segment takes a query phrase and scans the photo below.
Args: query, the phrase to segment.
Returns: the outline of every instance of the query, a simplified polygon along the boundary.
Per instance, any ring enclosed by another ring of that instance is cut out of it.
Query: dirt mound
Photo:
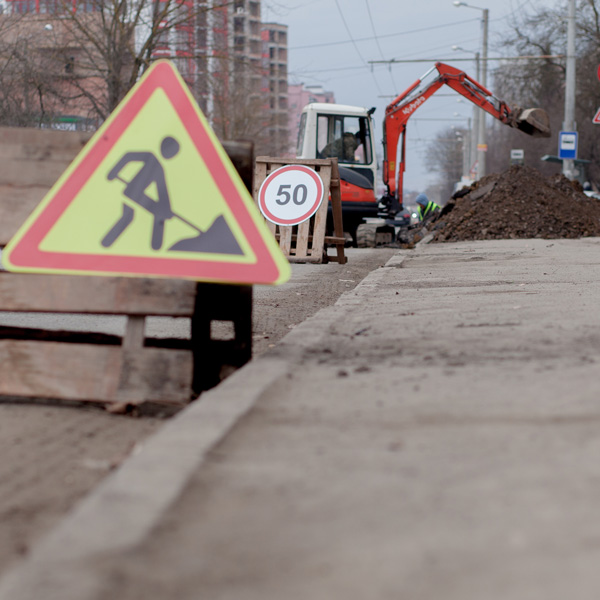
[[[513,166],[503,173],[486,176],[469,188],[460,192],[444,207],[439,216],[429,229],[433,231],[435,242],[520,238],[573,238],[600,236],[600,201],[586,196],[578,182],[572,182],[562,175],[546,177],[533,168],[524,166]]]

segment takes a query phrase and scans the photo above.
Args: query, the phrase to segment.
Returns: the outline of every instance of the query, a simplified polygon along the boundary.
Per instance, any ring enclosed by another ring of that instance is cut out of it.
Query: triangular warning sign
[[[600,124],[600,110],[599,108],[595,115],[592,122],[595,124]]]
[[[96,133],[5,248],[2,255],[3,266],[12,271],[184,278],[202,281],[249,284],[257,283],[274,284],[286,281],[290,273],[290,266],[225,152],[190,93],[185,83],[171,63],[163,60],[153,65]]]

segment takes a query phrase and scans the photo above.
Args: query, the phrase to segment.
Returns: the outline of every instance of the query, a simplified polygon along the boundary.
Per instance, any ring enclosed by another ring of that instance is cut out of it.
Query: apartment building
[[[307,104],[315,102],[326,103],[335,103],[335,97],[333,92],[327,91],[320,85],[306,85],[301,83],[299,84],[290,84],[288,87],[288,137],[290,150],[294,156],[295,154],[299,127],[302,110]]]
[[[88,130],[97,128],[101,120],[97,108],[102,102],[101,97],[106,89],[106,82],[99,71],[88,69],[90,59],[96,53],[92,46],[86,48],[78,34],[77,28],[68,19],[59,18],[62,5],[58,5],[58,0],[5,0],[0,11],[0,75],[0,121],[7,125],[49,127],[72,130]],[[78,21],[93,35],[99,26],[98,14],[86,3],[79,5]]]
[[[262,23],[263,52],[263,69],[268,81],[267,93],[269,113],[270,117],[267,132],[270,151],[269,154],[273,156],[290,156],[288,121],[288,53],[287,45],[288,33],[286,25],[274,23]]]
[[[125,27],[115,29],[126,30],[131,39],[121,46],[131,68],[134,60],[165,58],[173,60],[220,139],[252,139],[258,151],[273,154],[283,146],[287,135],[287,27],[276,23],[262,24],[260,0],[148,0],[135,0],[125,6],[125,13],[116,15],[124,4],[110,0],[73,0],[72,13],[89,13],[91,20],[102,14],[116,16]],[[5,6],[4,15],[32,15],[23,21],[36,30],[42,27],[37,38],[44,54],[65,54],[68,62],[60,76],[78,74],[70,79],[80,85],[87,75],[93,77],[91,61],[84,67],[84,55],[90,53],[67,34],[69,19],[65,17],[64,0],[0,0],[0,6]],[[93,93],[79,95],[80,105],[69,106],[69,115],[76,109],[73,116],[82,120],[94,112]],[[120,70],[126,83],[134,69]],[[95,85],[103,66],[98,60]],[[44,35],[44,22],[53,35]],[[151,39],[151,55],[144,51]],[[104,84],[108,85],[112,78],[107,75]],[[98,90],[99,96],[107,91]]]

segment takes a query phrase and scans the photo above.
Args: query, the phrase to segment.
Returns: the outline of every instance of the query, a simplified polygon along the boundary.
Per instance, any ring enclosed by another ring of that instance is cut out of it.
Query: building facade
[[[267,79],[265,90],[267,94],[268,110],[270,117],[267,127],[267,140],[270,156],[281,156],[285,157],[290,155],[288,121],[288,51],[287,47],[288,31],[287,26],[275,23],[263,23],[262,28],[263,50],[263,70]]]
[[[235,0],[225,3],[220,0],[135,0],[125,6],[126,14],[118,15],[134,40],[135,52],[131,52],[129,43],[122,46],[129,62],[168,58],[173,60],[220,139],[248,139],[254,141],[257,153],[279,154],[287,135],[287,27],[276,23],[262,24],[260,0]],[[52,36],[38,36],[44,42],[44,53],[48,54],[58,50],[69,55],[69,72],[59,74],[62,80],[70,73],[79,86],[91,69],[82,69],[86,49],[63,39],[58,34],[71,20],[64,12],[72,12],[71,17],[85,13],[114,16],[123,4],[115,0],[73,0],[72,10],[66,11],[62,0],[1,0],[5,15],[33,15],[31,21],[37,29],[45,23],[54,30]],[[93,93],[79,98],[81,119],[93,110]],[[124,73],[124,83],[130,82],[126,68],[117,73]],[[52,37],[54,47],[47,51]],[[112,79],[106,75],[106,85]]]
[[[325,91],[322,86],[316,85],[308,86],[302,84],[292,84],[288,86],[288,145],[293,157],[295,155],[300,121],[302,110],[307,104],[315,102],[326,103],[335,103],[335,97],[333,92]]]

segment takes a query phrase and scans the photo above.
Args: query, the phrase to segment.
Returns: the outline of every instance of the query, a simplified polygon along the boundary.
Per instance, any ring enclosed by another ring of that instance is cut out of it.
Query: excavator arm
[[[446,64],[438,62],[424,75],[389,104],[385,112],[383,141],[384,149],[384,161],[383,178],[388,190],[389,196],[398,199],[402,204],[402,185],[405,166],[405,138],[406,124],[410,117],[423,103],[443,86],[448,86],[506,125],[516,128],[529,135],[537,137],[550,137],[549,119],[545,111],[538,108],[522,109],[518,107],[510,107],[503,101],[495,97],[492,93],[462,71]],[[436,70],[437,74],[432,80],[426,81]]]

